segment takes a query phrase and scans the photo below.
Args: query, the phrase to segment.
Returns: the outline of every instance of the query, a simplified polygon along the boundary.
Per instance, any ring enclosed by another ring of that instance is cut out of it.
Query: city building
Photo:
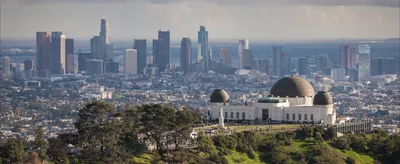
[[[65,35],[62,34],[62,32],[52,32],[51,37],[51,67],[50,71],[51,75],[56,75],[65,74],[66,66],[66,60],[65,62],[66,56],[65,54],[66,50],[66,39]]]
[[[28,59],[29,60],[25,60],[24,63],[24,70],[33,70],[34,68],[34,60]]]
[[[344,68],[345,69],[351,68],[352,64],[350,50],[350,45],[341,45],[340,48],[341,52],[340,50],[340,68]]]
[[[88,59],[87,61],[86,59],[85,66],[86,68],[85,73],[89,75],[100,75],[104,73],[104,64],[103,60],[93,59]]]
[[[243,53],[242,60],[243,69],[250,70],[254,68],[254,58],[252,54],[252,51],[249,49],[243,49]]]
[[[146,39],[135,39],[134,42],[133,49],[136,49],[137,53],[137,66],[138,74],[143,74],[144,68],[146,68],[147,58],[147,46]]]
[[[384,59],[382,58],[376,58],[371,60],[371,75],[374,76],[381,75],[385,74],[385,70]]]
[[[309,74],[308,63],[308,59],[306,58],[299,58],[298,63],[298,74],[301,75],[307,75]]]
[[[332,67],[332,63],[327,55],[322,55],[317,58],[316,66],[317,64],[317,70],[322,72],[323,73],[327,75],[330,75],[330,70]]]
[[[276,76],[280,76],[281,74],[281,69],[282,65],[281,67],[282,62],[281,57],[283,53],[282,50],[282,46],[275,46],[273,47],[272,62],[272,74]]]
[[[238,70],[243,69],[244,69],[244,57],[245,49],[249,49],[249,40],[247,39],[241,39],[243,40],[239,40],[238,55]]]
[[[112,59],[114,57],[113,52],[114,46],[110,42],[108,23],[108,21],[104,19],[101,19],[100,31],[99,36],[93,36],[90,41],[91,52],[93,55],[93,56],[95,59],[106,60]]]
[[[363,80],[368,80],[371,74],[370,67],[371,69],[371,59],[370,46],[368,45],[358,45],[358,49],[357,50],[359,55],[358,64],[358,71],[359,75],[358,76],[360,81]]]
[[[220,51],[220,59],[222,63],[227,65],[230,66],[232,65],[232,53],[230,48],[221,48]]]
[[[75,72],[74,63],[74,39],[66,39],[66,44],[65,51],[66,58],[65,60],[66,64],[65,68],[66,66],[66,73],[73,73]]]
[[[153,76],[158,75],[159,71],[158,73],[158,67],[147,67],[145,68],[144,69],[144,74],[149,76]]]
[[[384,68],[385,74],[397,74],[398,72],[396,70],[396,62],[395,58],[385,58],[384,61]]]
[[[348,81],[353,82],[357,82],[359,81],[358,72],[357,68],[352,68],[348,69],[348,77],[349,77]]]
[[[100,39],[100,37],[98,36],[93,36],[90,41],[90,45],[91,53],[93,54],[93,58],[98,59],[103,59],[103,56],[105,55],[101,55]]]
[[[93,54],[91,53],[79,53],[78,56],[78,71],[81,72],[86,70],[86,60],[91,59],[93,58]]]
[[[171,64],[170,63],[170,31],[166,30],[159,30],[158,33],[158,40],[162,40],[162,44],[156,45],[160,47],[157,48],[158,50],[163,49],[160,51],[164,52],[159,54],[162,54],[162,57],[158,58],[161,60],[157,60],[158,62],[157,64],[159,68],[159,71],[163,72],[164,71],[167,69],[167,65]]]
[[[336,124],[336,112],[333,107],[332,98],[329,93],[322,91],[315,93],[314,89],[308,81],[297,76],[288,76],[277,81],[272,87],[268,96],[260,99],[256,102],[250,104],[247,102],[243,105],[230,105],[230,98],[227,92],[221,89],[215,89],[210,98],[210,120],[217,120],[220,116],[224,116],[225,120],[230,121],[242,121],[249,120],[259,122],[265,122],[286,123],[290,122],[297,123],[312,123],[330,125]]]
[[[9,77],[11,75],[10,68],[11,61],[9,57],[2,57],[2,76],[5,77]]]
[[[119,63],[113,60],[114,59],[110,59],[106,61],[105,64],[105,73],[119,73]]]
[[[187,74],[191,72],[191,57],[192,53],[191,42],[190,38],[182,38],[181,45],[180,63],[181,70],[182,70],[184,74]]]
[[[138,70],[137,63],[138,65],[137,54],[137,50],[133,49],[126,49],[124,55],[124,73],[127,74],[138,74]]]
[[[36,65],[37,70],[50,70],[51,65],[51,54],[52,50],[51,39],[51,32],[37,32],[36,35],[36,61],[37,67]]]
[[[82,94],[84,94],[83,97],[87,97],[86,98],[99,100],[104,99],[112,99],[112,94],[113,96],[114,89],[110,88],[105,88],[107,87],[96,84],[90,84],[85,86],[84,86],[80,89]]]
[[[202,62],[203,64],[204,71],[208,71],[209,69],[209,64],[210,58],[208,52],[209,49],[208,44],[208,32],[205,27],[206,26],[200,26],[200,30],[198,32],[198,51],[197,60],[198,62]]]
[[[344,81],[345,79],[345,69],[341,68],[334,68],[336,69],[332,69],[331,72],[331,79],[335,81]]]
[[[280,59],[281,60],[280,63],[281,68],[280,69],[281,73],[280,71],[280,77],[284,77],[286,75],[291,74],[291,64],[292,66],[291,61],[291,57],[286,53],[282,53]]]
[[[163,46],[167,43],[164,40],[160,39],[153,39],[153,64],[155,65],[160,69],[157,69],[161,72],[164,72],[166,69],[166,65],[167,65],[166,61],[167,59],[165,50],[165,46]]]
[[[356,68],[356,67],[359,62],[359,54],[355,53],[353,54],[351,54],[351,60],[352,64],[351,62],[351,68]]]

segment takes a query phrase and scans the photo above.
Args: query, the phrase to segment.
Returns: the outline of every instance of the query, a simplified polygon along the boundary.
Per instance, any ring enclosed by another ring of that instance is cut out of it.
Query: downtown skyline
[[[326,3],[317,4],[309,0],[302,3],[288,3],[291,1],[284,1],[280,3],[270,0],[264,2],[258,1],[252,1],[243,5],[235,1],[231,3],[221,0],[214,2],[178,1],[159,3],[141,1],[137,2],[129,1],[117,1],[113,3],[86,1],[79,3],[75,1],[59,1],[50,3],[45,0],[40,0],[30,4],[23,0],[15,1],[1,0],[1,39],[33,39],[32,32],[41,31],[65,31],[70,37],[80,40],[85,40],[97,34],[99,19],[107,19],[110,24],[109,34],[113,41],[120,40],[129,40],[137,38],[149,39],[156,38],[154,32],[163,29],[171,31],[171,41],[179,41],[184,37],[195,38],[199,25],[205,25],[210,33],[210,40],[247,38],[256,41],[312,39],[345,38],[390,38],[399,37],[399,9],[396,0],[385,3],[352,0],[348,3],[344,1],[325,1]],[[72,12],[64,13],[58,11],[64,9]],[[242,12],[238,12],[239,6]],[[112,9],[118,7],[118,11]],[[56,5],[58,9],[54,9]]]

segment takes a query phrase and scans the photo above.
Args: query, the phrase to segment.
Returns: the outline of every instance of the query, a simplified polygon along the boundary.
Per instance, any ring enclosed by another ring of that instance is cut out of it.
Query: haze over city
[[[157,35],[153,32],[162,29],[167,29],[171,31],[171,40],[178,41],[183,37],[195,38],[199,25],[205,25],[210,32],[210,40],[247,38],[256,41],[314,39],[354,38],[395,38],[400,36],[399,0],[328,0],[324,1],[312,0],[250,0],[246,1],[234,0],[207,0],[203,1],[159,0],[144,1],[122,0],[107,1],[101,0],[1,0],[1,39],[35,39],[35,31],[63,31],[70,37],[77,39],[87,39],[95,35],[99,25],[98,20],[107,19],[110,23],[110,34],[112,41],[123,40],[130,40],[134,38],[152,39]]]

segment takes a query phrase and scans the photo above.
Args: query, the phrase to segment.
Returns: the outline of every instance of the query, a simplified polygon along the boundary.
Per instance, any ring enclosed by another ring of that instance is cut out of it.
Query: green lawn
[[[258,152],[254,152],[255,156],[255,159],[250,159],[247,155],[247,154],[235,151],[231,151],[231,154],[225,156],[229,163],[232,164],[261,164],[265,163],[263,162],[259,159],[259,154]]]
[[[374,159],[369,156],[364,154],[360,154],[356,152],[347,150],[343,151],[345,152],[341,151],[341,153],[346,157],[351,157],[356,160],[356,163],[359,164],[370,164],[374,163]]]

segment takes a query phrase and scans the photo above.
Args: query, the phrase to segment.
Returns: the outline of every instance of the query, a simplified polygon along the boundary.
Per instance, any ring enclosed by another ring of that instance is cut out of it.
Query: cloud
[[[152,4],[169,4],[173,3],[174,4],[179,3],[196,1],[197,2],[201,2],[214,3],[222,5],[241,5],[246,6],[269,5],[274,5],[291,6],[302,5],[325,6],[372,6],[389,7],[400,8],[400,0],[16,0],[21,4],[35,4],[58,3],[121,3],[138,1],[151,3]]]

